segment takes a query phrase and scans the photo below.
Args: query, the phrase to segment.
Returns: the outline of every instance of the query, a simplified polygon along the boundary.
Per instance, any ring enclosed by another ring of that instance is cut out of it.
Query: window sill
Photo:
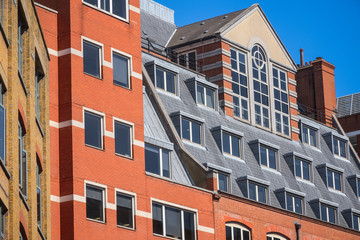
[[[269,172],[276,173],[274,174],[282,175],[280,172],[271,168],[261,165],[261,169],[265,170]]]
[[[11,175],[6,166],[3,160],[0,158],[0,164],[7,178],[10,179],[11,177]]]
[[[29,210],[30,212],[30,208],[25,198],[26,198],[21,192],[19,189],[19,193],[21,200],[22,198],[22,201],[24,204],[28,212]]]
[[[92,222],[103,224],[107,224],[105,223],[107,222],[98,220],[87,218],[85,219]]]
[[[124,226],[118,225],[116,226],[119,227],[117,228],[124,229],[132,231],[136,231],[136,229],[134,227],[132,228]]]
[[[241,158],[234,156],[222,153],[224,154],[222,155],[226,158],[230,159],[244,163],[246,162]]]
[[[152,176],[158,178],[165,180],[170,180],[171,181],[172,180],[170,175],[169,179],[168,177],[165,177],[157,174],[146,171],[146,175]]]
[[[343,192],[329,188],[328,189],[329,191],[333,193],[339,194],[340,195],[345,196],[347,195],[343,193]]]
[[[46,239],[40,227],[38,225],[37,228],[38,232],[41,237],[42,240],[46,240]]]
[[[6,35],[5,31],[3,27],[3,25],[4,24],[0,23],[0,30],[2,35],[7,47],[11,46],[10,45],[10,43]]]
[[[159,93],[160,93],[167,96],[171,97],[175,99],[181,100],[181,98],[177,95],[173,93],[168,92],[165,90],[161,89],[157,87],[156,88],[158,92]]]
[[[84,5],[98,11],[110,16],[127,23],[129,24],[129,19],[125,19],[111,13],[106,11],[91,4],[84,2],[82,2],[83,4]],[[129,16],[129,4],[127,4],[127,13]]]
[[[133,156],[128,156],[120,154],[119,154],[115,152],[115,155],[119,157],[125,158],[130,160],[134,160]]]
[[[26,96],[27,94],[28,96],[28,91],[27,91],[25,83],[23,79],[23,77],[19,71],[18,72],[19,79],[20,81],[22,86]]]
[[[207,150],[205,147],[201,145],[190,141],[185,139],[182,139],[182,141],[184,144],[199,148],[199,149],[206,150]]]
[[[94,146],[86,144],[85,145],[85,146],[90,148],[102,151],[105,151],[103,150],[105,149],[101,148]]]
[[[212,108],[202,104],[198,103],[197,102],[197,106],[202,109],[210,111],[216,111],[217,112],[215,108]]]
[[[304,146],[305,146],[316,151],[321,152],[321,150],[317,147],[315,147],[306,143],[304,143],[302,142]]]
[[[40,123],[39,119],[36,117],[35,118],[36,122],[39,130],[43,138],[45,136]]]
[[[346,158],[340,156],[334,155],[334,157],[335,159],[342,160],[342,161],[350,163],[350,161]]]
[[[179,240],[179,238],[175,238],[166,236],[153,233],[154,236],[164,238],[166,239]]]
[[[95,78],[99,80],[103,80],[102,77],[103,76],[97,76],[84,72],[83,72],[85,75]]]
[[[113,81],[113,85],[117,87],[119,87],[126,90],[132,91],[131,87],[126,87],[121,85],[114,82]]]
[[[310,185],[315,187],[314,183],[311,182],[303,179],[297,178],[296,179],[297,181],[303,183]]]

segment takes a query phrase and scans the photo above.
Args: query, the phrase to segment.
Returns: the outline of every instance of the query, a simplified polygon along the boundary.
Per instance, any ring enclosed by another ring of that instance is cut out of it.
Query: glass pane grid
[[[287,82],[286,73],[276,68],[273,68],[273,78],[274,96],[275,116],[276,126],[276,130],[277,132],[288,136],[290,134],[289,125],[289,110],[287,86]]]

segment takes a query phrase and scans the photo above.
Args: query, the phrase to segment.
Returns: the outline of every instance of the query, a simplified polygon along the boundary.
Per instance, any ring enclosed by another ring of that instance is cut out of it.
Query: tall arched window
[[[269,100],[268,82],[267,65],[267,61],[265,53],[263,49],[259,45],[255,45],[252,49],[251,53],[252,55],[252,69],[253,81],[254,99],[255,121],[256,124],[266,128],[270,128],[270,122],[269,117],[270,119]]]
[[[289,239],[279,234],[273,233],[268,233],[267,236],[267,240],[287,240]]]
[[[239,224],[235,223],[226,223],[226,240],[251,240],[250,230]]]

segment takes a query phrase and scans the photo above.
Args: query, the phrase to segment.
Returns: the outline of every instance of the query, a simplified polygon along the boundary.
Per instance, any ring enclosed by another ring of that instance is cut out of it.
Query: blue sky
[[[336,94],[339,96],[360,92],[360,76],[358,72],[360,68],[356,58],[360,55],[360,0],[298,0],[294,1],[288,0],[259,0],[255,1],[247,0],[177,0],[154,0],[174,10],[175,10],[175,23],[180,26],[246,8],[255,3],[259,3],[263,10],[296,63],[300,63],[299,56],[299,49],[304,48],[305,62],[314,60],[317,57],[322,57],[326,60],[335,65]]]

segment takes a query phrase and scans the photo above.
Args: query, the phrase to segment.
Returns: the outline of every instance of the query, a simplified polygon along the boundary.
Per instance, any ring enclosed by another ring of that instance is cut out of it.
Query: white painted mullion
[[[185,239],[185,235],[184,222],[184,211],[181,210],[181,224],[182,238],[184,240]]]
[[[160,167],[160,176],[163,176],[163,157],[162,150],[163,152],[162,148],[159,148],[160,152],[159,150],[160,157],[159,155]]]
[[[258,185],[255,185],[256,195],[256,201],[259,201],[258,194]]]
[[[164,86],[164,90],[167,91],[168,91],[167,88],[167,82],[166,75],[166,71],[163,71]]]
[[[166,226],[165,211],[165,207],[166,206],[162,205],[162,212],[163,226],[163,233],[165,237],[166,235]]]
[[[193,142],[192,133],[192,123],[193,125],[192,121],[189,121],[189,125],[190,137],[190,141]]]
[[[110,8],[110,13],[113,14],[113,3],[112,5],[113,0],[109,0],[110,7],[109,10]]]

